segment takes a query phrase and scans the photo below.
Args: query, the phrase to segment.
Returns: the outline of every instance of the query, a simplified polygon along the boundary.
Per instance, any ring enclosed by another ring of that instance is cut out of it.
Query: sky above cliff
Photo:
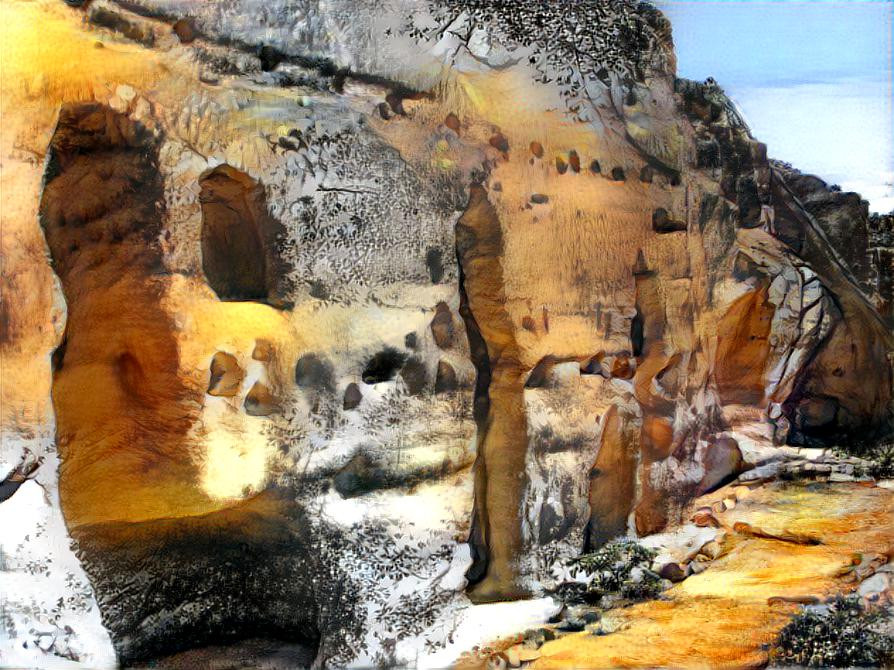
[[[672,22],[680,76],[700,80],[712,75],[742,110],[755,136],[768,145],[769,156],[792,163],[797,168],[864,195],[873,211],[894,210],[894,124],[892,110],[892,23],[894,4],[891,0],[810,1],[780,0],[658,0],[658,4]]]

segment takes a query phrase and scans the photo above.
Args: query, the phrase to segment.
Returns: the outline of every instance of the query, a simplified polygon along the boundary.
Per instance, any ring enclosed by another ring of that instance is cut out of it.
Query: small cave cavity
[[[658,208],[653,211],[652,222],[653,230],[657,233],[662,234],[676,232],[685,232],[687,229],[687,222],[673,218],[665,208]]]
[[[434,284],[440,283],[444,277],[445,271],[443,260],[443,253],[439,248],[433,247],[428,249],[426,256],[426,264],[431,282]]]
[[[630,330],[630,337],[633,355],[636,357],[642,356],[645,344],[644,337],[644,317],[641,311],[638,309],[631,321]]]
[[[202,214],[201,246],[203,271],[210,286],[222,301],[261,301],[280,307],[284,306],[280,276],[285,274],[278,248],[284,230],[282,225],[268,213],[263,185],[245,173],[225,164],[215,168],[200,178],[200,198]]]
[[[385,347],[370,358],[365,367],[362,374],[363,383],[374,384],[392,380],[403,365],[407,358],[407,355],[392,347]]]
[[[622,182],[626,181],[626,175],[624,169],[621,167],[614,167],[611,171],[611,180],[613,181]]]
[[[525,388],[542,388],[548,385],[552,371],[558,361],[556,357],[552,355],[547,355],[540,360],[530,372],[525,383]]]
[[[301,356],[296,363],[295,374],[295,383],[300,388],[312,390],[331,392],[334,388],[334,373],[332,364],[326,359],[314,353],[308,353]]]
[[[275,48],[269,45],[263,45],[258,48],[257,54],[260,61],[262,71],[267,72],[273,71],[285,58],[281,52]]]

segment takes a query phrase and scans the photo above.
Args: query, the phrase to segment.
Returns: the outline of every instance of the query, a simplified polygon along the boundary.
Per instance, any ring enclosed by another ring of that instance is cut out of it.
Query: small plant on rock
[[[567,602],[585,602],[591,604],[606,604],[606,598],[613,596],[629,600],[642,600],[656,597],[662,590],[660,577],[650,568],[656,555],[655,551],[630,540],[615,540],[595,551],[570,560],[563,571],[564,580],[556,590],[556,594]]]
[[[859,598],[839,596],[829,604],[827,613],[809,610],[798,615],[782,630],[771,653],[771,660],[774,664],[813,667],[889,667],[894,660],[894,637],[878,629],[893,615],[890,609],[867,610],[861,606]]]
[[[887,479],[894,478],[894,443],[890,443],[880,445],[871,450],[868,455],[871,462],[868,470],[870,475],[875,479]]]
[[[858,442],[837,448],[836,453],[840,456],[855,455],[869,462],[865,466],[861,465],[854,466],[854,476],[861,477],[868,475],[876,480],[894,478],[894,442]]]

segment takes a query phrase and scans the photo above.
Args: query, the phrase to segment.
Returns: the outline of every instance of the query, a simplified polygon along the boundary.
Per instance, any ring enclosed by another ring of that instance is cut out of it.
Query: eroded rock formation
[[[281,241],[281,226],[269,215],[262,186],[246,174],[227,165],[220,165],[200,178],[202,213],[202,257],[204,273],[209,284],[221,300],[269,300],[275,303],[283,272],[277,248]]]
[[[450,638],[471,604],[541,595],[554,584],[553,566],[622,534],[652,534],[676,522],[689,502],[754,465],[763,446],[880,439],[891,432],[892,392],[889,249],[857,196],[835,193],[769,158],[719,87],[676,79],[669,25],[646,3],[578,3],[562,10],[539,3],[309,3],[301,9],[247,0],[210,3],[96,0],[79,10],[54,6],[54,16],[119,49],[133,49],[151,75],[96,84],[86,99],[64,99],[48,148],[39,216],[68,312],[64,338],[54,352],[53,389],[62,509],[122,663],[150,660],[182,648],[258,635],[300,640],[312,647],[320,666],[450,662]],[[549,40],[528,33],[532,17],[551,27],[588,26],[581,38]]]

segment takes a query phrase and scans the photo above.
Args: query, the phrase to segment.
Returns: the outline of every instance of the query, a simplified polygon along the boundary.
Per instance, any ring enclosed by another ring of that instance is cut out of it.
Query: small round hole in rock
[[[407,355],[391,347],[387,347],[375,354],[368,362],[362,374],[363,383],[372,384],[379,383],[392,380],[407,358]]]
[[[443,279],[445,270],[443,263],[443,255],[441,250],[433,247],[428,249],[426,253],[426,264],[429,273],[430,279],[433,284],[437,284]]]

